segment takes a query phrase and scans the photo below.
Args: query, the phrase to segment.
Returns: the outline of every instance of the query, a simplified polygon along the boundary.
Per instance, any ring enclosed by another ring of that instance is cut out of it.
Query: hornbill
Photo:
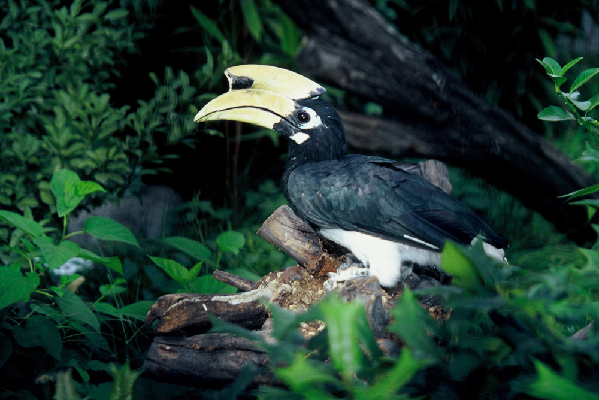
[[[323,236],[350,250],[384,286],[391,287],[406,278],[411,272],[414,264],[425,266],[439,266],[441,249],[447,239],[467,246],[480,238],[487,254],[501,260],[507,241],[476,214],[461,202],[407,169],[404,164],[380,157],[346,154],[346,138],[341,118],[331,105],[319,97],[325,90],[322,86],[296,73],[276,67],[259,65],[243,65],[229,68],[225,71],[230,87],[229,91],[206,104],[195,117],[194,121],[201,122],[212,120],[235,120],[273,129],[289,139],[288,155],[282,181],[284,193],[291,207],[298,216],[309,223]]]

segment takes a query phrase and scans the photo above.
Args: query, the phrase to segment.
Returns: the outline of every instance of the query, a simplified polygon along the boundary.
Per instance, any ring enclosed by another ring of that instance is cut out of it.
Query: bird
[[[381,157],[346,153],[347,145],[343,122],[334,108],[320,96],[326,91],[321,85],[295,72],[277,67],[264,65],[239,65],[228,68],[224,73],[229,82],[229,91],[211,100],[195,116],[194,121],[232,120],[249,123],[274,130],[288,139],[288,152],[281,183],[285,196],[296,215],[311,225],[319,234],[349,250],[370,276],[376,276],[383,287],[394,287],[407,279],[415,265],[439,267],[441,250],[447,240],[463,245],[471,245],[480,240],[486,253],[495,259],[505,260],[504,250],[508,245],[507,240],[473,211],[461,202],[413,172],[403,163]]]

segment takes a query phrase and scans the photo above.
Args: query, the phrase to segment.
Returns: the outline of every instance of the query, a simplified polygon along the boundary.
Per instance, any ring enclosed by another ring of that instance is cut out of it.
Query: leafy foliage
[[[183,71],[177,76],[167,69],[164,85],[154,78],[157,88],[155,97],[150,102],[141,102],[134,112],[130,106],[114,107],[107,92],[115,87],[113,81],[125,63],[125,56],[135,49],[134,44],[142,35],[131,22],[126,9],[114,7],[111,1],[75,1],[67,7],[55,0],[29,0],[17,2],[8,0],[0,26],[0,97],[4,100],[0,109],[0,146],[3,156],[0,162],[0,205],[14,212],[34,213],[38,219],[48,218],[50,210],[57,206],[48,183],[54,172],[68,167],[80,176],[99,182],[111,193],[119,193],[134,182],[138,186],[142,175],[154,172],[160,159],[156,145],[156,134],[167,135],[169,140],[178,140],[189,134],[193,125],[189,104],[196,99],[188,77]],[[0,236],[6,238],[6,229],[0,229]],[[181,112],[173,117],[175,109]]]

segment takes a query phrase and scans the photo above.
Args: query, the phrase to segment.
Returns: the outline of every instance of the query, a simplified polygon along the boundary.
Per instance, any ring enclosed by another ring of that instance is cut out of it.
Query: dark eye
[[[307,112],[303,111],[301,111],[298,115],[298,120],[302,123],[306,123],[310,121],[310,116]]]

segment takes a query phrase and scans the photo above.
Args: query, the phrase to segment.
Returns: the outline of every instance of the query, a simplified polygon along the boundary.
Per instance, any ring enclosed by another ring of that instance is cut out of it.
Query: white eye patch
[[[311,129],[322,125],[321,119],[318,115],[313,109],[304,106],[300,112],[299,121],[300,119],[300,125],[301,129]],[[304,118],[306,118],[306,113],[309,120],[305,122],[302,122],[302,113]]]

